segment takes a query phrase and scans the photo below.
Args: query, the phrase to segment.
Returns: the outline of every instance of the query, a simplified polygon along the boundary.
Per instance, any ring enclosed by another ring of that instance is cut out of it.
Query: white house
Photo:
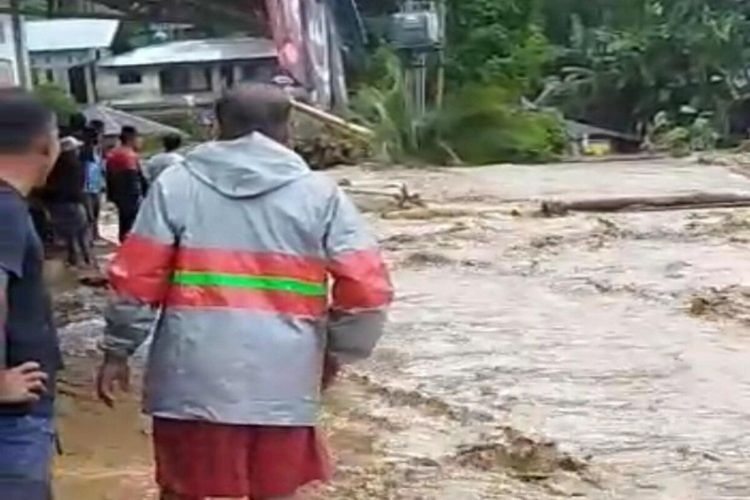
[[[206,104],[213,101],[223,89],[244,81],[271,81],[278,71],[277,52],[272,41],[260,38],[226,38],[169,42],[137,49],[131,52],[99,61],[96,80],[98,95],[101,101],[122,109],[164,108]]]
[[[9,15],[0,15],[0,87],[14,87],[23,84],[19,71],[18,58],[19,51],[17,49],[13,29],[12,17]],[[20,52],[24,57],[28,57],[27,51],[23,47]],[[28,59],[26,66],[28,69]],[[23,39],[23,33],[20,38]]]
[[[97,101],[95,79],[95,65],[98,60],[111,56],[111,48],[120,26],[120,21],[100,19],[57,19],[50,20],[27,21],[26,26],[28,50],[30,55],[32,80],[35,85],[49,83],[57,85],[67,91],[80,103],[92,103]]]

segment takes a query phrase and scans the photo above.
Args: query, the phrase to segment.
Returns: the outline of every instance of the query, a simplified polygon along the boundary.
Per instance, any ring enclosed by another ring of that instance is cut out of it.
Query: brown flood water
[[[682,193],[697,191],[750,193],[750,181],[721,168],[695,166],[685,162],[660,162],[512,167],[423,173],[412,171],[367,172],[351,169],[333,173],[354,181],[404,180],[428,199],[478,208],[498,207],[498,212],[481,216],[385,220],[372,216],[393,264],[399,295],[387,336],[374,359],[356,368],[331,397],[324,420],[333,435],[342,473],[324,498],[443,499],[541,499],[574,496],[596,499],[750,499],[750,372],[747,368],[750,332],[742,315],[750,293],[740,288],[750,277],[747,255],[750,238],[750,210],[583,215],[548,220],[527,215],[533,204],[521,200]],[[102,428],[107,411],[77,398],[63,422],[72,451],[60,464],[61,499],[150,498],[147,438],[133,402]],[[95,321],[72,325],[65,333],[66,352],[90,356],[101,325]],[[125,492],[106,496],[101,484],[112,476]],[[112,436],[101,440],[104,451],[97,451],[97,428],[112,429]],[[711,297],[700,310],[690,310],[697,297]],[[73,386],[88,375],[70,375]]]

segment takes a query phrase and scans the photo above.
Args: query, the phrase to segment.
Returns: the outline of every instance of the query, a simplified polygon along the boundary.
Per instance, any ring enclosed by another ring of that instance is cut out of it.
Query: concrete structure
[[[118,145],[119,137],[123,127],[128,126],[135,127],[141,136],[145,137],[158,138],[170,135],[179,135],[188,140],[189,138],[188,134],[183,130],[143,117],[102,105],[90,105],[83,110],[84,115],[88,121],[98,120],[104,123],[104,143],[105,151]]]
[[[565,126],[570,148],[574,156],[582,155],[603,156],[614,153],[635,153],[640,151],[644,138],[631,134],[610,130],[571,120],[565,120]]]
[[[27,21],[26,25],[28,45],[30,55],[32,80],[35,85],[48,83],[57,85],[69,93],[80,103],[91,103],[96,102],[95,66],[96,62],[111,55],[110,50],[120,26],[120,22],[115,20],[85,19],[61,19],[53,20]]]
[[[19,73],[18,56],[19,52],[16,45],[16,38],[14,35],[12,17],[9,15],[0,15],[0,88],[5,87],[12,87],[21,85],[23,81]],[[22,47],[20,53],[27,57],[26,49]],[[22,33],[20,39],[24,38]],[[28,62],[25,66],[28,68]]]
[[[271,40],[255,38],[238,38],[234,39],[213,39],[170,42],[138,49],[99,62],[96,79],[98,95],[101,101],[122,109],[165,108],[201,105],[211,102],[225,89],[245,81],[269,81],[278,73],[277,52]]]

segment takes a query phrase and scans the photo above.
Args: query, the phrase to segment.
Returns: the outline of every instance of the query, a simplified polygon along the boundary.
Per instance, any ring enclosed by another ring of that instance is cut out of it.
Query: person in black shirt
[[[62,365],[56,330],[54,325],[50,298],[43,281],[43,249],[32,222],[26,198],[32,189],[44,183],[58,156],[60,151],[55,115],[29,94],[14,90],[0,92],[0,498],[4,500],[47,500],[51,498],[50,464],[54,449],[54,429],[53,414],[56,373]]]
[[[81,157],[80,147],[84,144],[73,136],[66,136],[60,140],[62,151],[54,167],[42,192],[44,203],[50,215],[54,234],[60,240],[64,242],[67,253],[67,261],[69,265],[74,267],[82,264],[91,265],[93,261],[91,257],[88,220],[85,205],[85,167]]]

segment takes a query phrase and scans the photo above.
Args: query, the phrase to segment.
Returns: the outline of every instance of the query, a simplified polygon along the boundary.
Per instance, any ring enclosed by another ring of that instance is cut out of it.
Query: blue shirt
[[[85,182],[84,191],[89,194],[98,194],[104,191],[106,183],[104,160],[97,154],[94,155],[94,161],[89,161],[85,162]]]
[[[48,392],[39,403],[32,405],[0,405],[0,415],[23,415],[48,416],[53,414],[54,384],[56,373],[62,365],[60,350],[54,322],[50,297],[43,279],[43,248],[32,222],[27,203],[18,192],[0,181],[0,268],[8,277],[7,296],[8,314],[4,331],[0,333],[5,335],[5,358],[0,363],[3,367],[14,367],[30,361],[38,362],[49,376]]]

